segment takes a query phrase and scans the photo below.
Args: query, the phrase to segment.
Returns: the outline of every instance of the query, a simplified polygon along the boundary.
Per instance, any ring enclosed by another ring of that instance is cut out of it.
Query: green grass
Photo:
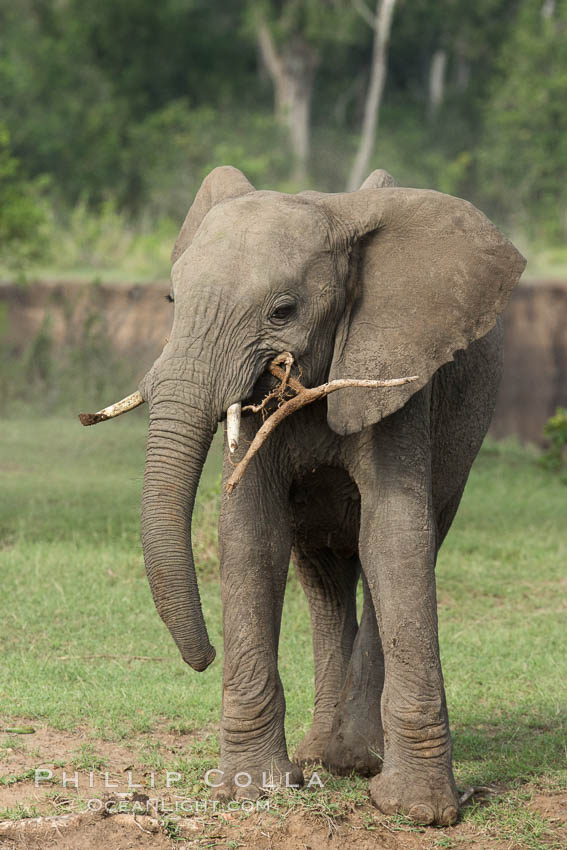
[[[459,778],[463,784],[483,784],[554,773],[565,765],[566,662],[564,641],[567,540],[565,533],[565,511],[567,488],[561,479],[540,469],[535,455],[512,446],[487,445],[477,459],[454,527],[441,554],[438,569],[441,647]]]
[[[4,663],[0,671],[0,726],[13,726],[16,719],[41,719],[57,728],[85,727],[93,738],[119,739],[164,722],[173,729],[199,729],[219,722],[221,693],[221,657],[203,674],[195,674],[184,665],[155,610],[144,573],[139,531],[139,510],[147,415],[142,411],[96,428],[82,429],[77,422],[60,420],[6,420],[2,422],[0,518],[0,564],[3,598],[0,645]],[[535,453],[515,446],[486,444],[475,466],[457,519],[439,559],[438,576],[441,646],[453,736],[458,787],[493,783],[513,789],[532,779],[546,787],[565,786],[565,683],[567,674],[564,645],[567,486],[540,466]],[[284,612],[280,668],[286,691],[288,741],[292,750],[309,727],[313,702],[311,640],[306,605],[299,584],[291,573]],[[221,614],[216,567],[216,519],[220,450],[218,441],[207,464],[199,494],[195,530],[204,611],[213,641],[222,657]],[[173,762],[156,747],[144,753],[145,762],[157,769],[179,769],[194,782],[215,762],[219,742],[214,732],[193,743]],[[76,755],[75,764],[101,766],[96,748],[87,743]],[[494,803],[471,817],[494,817]],[[499,810],[511,817],[515,797]],[[528,825],[534,836],[539,828],[535,814]]]
[[[20,820],[26,818],[32,818],[37,817],[39,813],[36,807],[32,805],[24,805],[19,803],[12,807],[3,809],[1,815],[3,820]]]
[[[144,572],[139,529],[140,493],[143,475],[146,422],[143,413],[127,422],[116,421],[111,427],[84,429],[77,422],[60,420],[4,421],[0,470],[5,483],[0,498],[0,551],[4,604],[0,642],[4,663],[0,677],[0,712],[8,716],[41,717],[60,729],[84,722],[106,737],[124,736],[130,729],[146,729],[160,717],[201,726],[216,718],[220,681],[220,664],[199,678],[190,676],[155,611]],[[212,554],[215,533],[209,518],[216,497],[208,494],[219,473],[213,464],[204,473],[199,515],[206,520],[202,534],[197,534],[197,549]],[[220,604],[214,582],[204,586],[204,605],[215,641],[220,644]],[[164,659],[156,662],[136,661],[132,656]]]
[[[519,792],[507,795],[488,806],[477,806],[470,813],[470,823],[490,840],[497,839],[508,842],[508,846],[519,847],[523,850],[539,850],[544,847],[548,850],[560,850],[562,844],[554,841],[550,831],[550,821],[537,812],[532,811],[526,804],[531,795]]]

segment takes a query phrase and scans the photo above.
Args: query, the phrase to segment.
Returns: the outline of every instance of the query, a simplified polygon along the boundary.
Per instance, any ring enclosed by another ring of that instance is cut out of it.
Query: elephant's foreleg
[[[283,601],[291,547],[291,526],[286,501],[274,480],[266,487],[262,486],[261,467],[257,462],[255,472],[250,472],[232,496],[224,498],[219,527],[224,643],[223,698],[221,729],[221,772],[212,775],[218,798],[254,798],[272,784],[302,784],[302,771],[288,759],[284,728],[285,700],[277,666],[278,645]]]
[[[403,813],[420,822],[446,824],[456,822],[458,799],[451,766],[451,742],[438,643],[435,578],[436,534],[431,485],[428,419],[419,408],[420,399],[416,398],[400,414],[392,416],[377,428],[374,441],[365,443],[356,471],[361,501],[360,556],[377,614],[385,661],[385,678],[381,704],[385,748],[382,772],[371,781],[371,793],[375,803],[385,814]]]
[[[356,588],[359,572],[359,562],[357,557],[343,558],[328,548],[311,550],[295,545],[293,557],[295,567],[309,604],[312,629],[315,675],[315,703],[312,727],[297,749],[293,759],[300,764],[322,762],[328,745],[336,707],[345,679],[357,630],[356,607]]]
[[[384,679],[384,657],[373,603],[366,579],[363,575],[364,599],[361,621],[355,641],[345,680],[336,709],[329,739],[322,762],[334,773],[349,774],[353,771],[366,775],[373,775],[381,771],[383,752],[383,735],[380,704]]]

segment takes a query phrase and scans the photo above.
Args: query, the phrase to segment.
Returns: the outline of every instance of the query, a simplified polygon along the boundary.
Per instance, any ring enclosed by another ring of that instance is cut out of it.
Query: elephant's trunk
[[[182,388],[173,389],[173,399],[166,400],[160,391],[160,399],[152,399],[150,405],[150,419],[142,502],[142,539],[146,569],[156,607],[177,645],[185,662],[198,671],[204,671],[215,658],[215,649],[210,643],[202,611],[191,545],[191,522],[197,487],[216,424],[216,417],[209,411],[197,387],[193,388],[184,383]]]

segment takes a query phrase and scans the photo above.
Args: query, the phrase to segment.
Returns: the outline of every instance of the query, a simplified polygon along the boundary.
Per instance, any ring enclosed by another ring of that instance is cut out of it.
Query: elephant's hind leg
[[[293,555],[295,567],[309,604],[312,628],[315,671],[315,705],[312,727],[299,746],[294,756],[294,761],[300,764],[323,762],[328,745],[337,705],[344,684],[357,630],[356,607],[356,589],[359,572],[359,562],[356,556],[343,558],[328,548],[310,549],[296,543]]]
[[[374,775],[381,770],[384,746],[380,704],[384,681],[384,657],[373,603],[366,581],[363,576],[364,602],[361,623],[356,637],[343,688],[336,709],[328,745],[324,755],[323,763],[333,773],[348,774],[353,771],[368,776]]]

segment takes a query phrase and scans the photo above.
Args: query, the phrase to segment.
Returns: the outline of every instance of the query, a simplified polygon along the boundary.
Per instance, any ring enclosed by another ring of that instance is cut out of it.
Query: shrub
[[[556,471],[562,470],[567,463],[567,409],[558,407],[555,413],[547,422],[544,428],[544,435],[550,442],[550,447],[542,457],[542,463],[549,469]]]
[[[11,155],[9,134],[6,127],[0,122],[0,265],[23,275],[30,263],[40,257],[45,249],[46,237],[45,231],[47,220],[45,207],[40,194],[43,184],[41,180],[29,181],[21,174],[19,161]]]

